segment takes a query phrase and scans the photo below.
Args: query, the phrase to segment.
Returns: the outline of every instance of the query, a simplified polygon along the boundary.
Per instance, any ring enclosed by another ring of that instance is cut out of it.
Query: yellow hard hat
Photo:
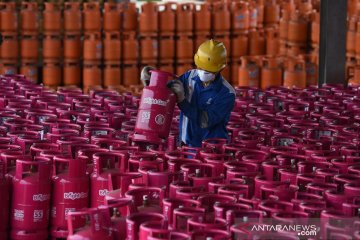
[[[226,64],[226,55],[227,57],[226,49],[223,43],[212,39],[204,42],[200,45],[197,51],[194,56],[194,61],[197,67],[202,69],[203,70],[211,72],[218,72],[224,68],[225,68]]]

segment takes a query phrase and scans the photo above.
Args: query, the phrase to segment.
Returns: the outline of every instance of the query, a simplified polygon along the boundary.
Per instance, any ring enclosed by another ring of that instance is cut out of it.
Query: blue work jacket
[[[213,82],[205,88],[198,76],[196,69],[187,72],[179,77],[179,80],[183,83],[185,92],[185,100],[177,104],[181,110],[179,127],[180,129],[180,139],[187,145],[194,147],[200,147],[203,140],[211,138],[227,138],[228,136],[226,126],[229,120],[231,112],[234,106],[235,98],[235,91],[231,85],[219,74],[218,74]]]

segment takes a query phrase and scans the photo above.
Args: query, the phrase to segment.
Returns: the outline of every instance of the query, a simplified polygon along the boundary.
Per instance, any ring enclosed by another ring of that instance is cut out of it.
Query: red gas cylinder
[[[230,12],[227,4],[224,3],[219,1],[220,2],[217,2],[213,3],[213,9],[212,16],[213,22],[212,20],[213,26],[212,25],[214,33],[219,32],[223,32],[227,33],[230,29],[231,25],[231,21]]]
[[[81,30],[82,24],[82,20],[81,13],[82,13],[80,9],[81,3],[79,2],[65,2],[64,5],[64,30],[67,32],[80,32]]]
[[[260,72],[259,61],[257,58],[253,57],[242,57],[241,60],[241,65],[239,66],[238,73],[238,85],[241,86],[259,87],[260,83]]]
[[[264,12],[264,22],[265,26],[273,26],[279,22],[280,16],[280,7],[277,2],[276,0],[271,0],[269,1],[265,1]]]
[[[86,2],[88,3],[84,3],[83,10],[83,27],[85,31],[90,31],[88,32],[95,31],[100,31],[101,29],[101,17],[100,6],[99,2]]]
[[[8,224],[9,211],[10,191],[9,184],[5,176],[5,175],[7,171],[6,166],[4,162],[0,161],[0,193],[2,197],[2,203],[0,206],[0,239],[6,239]]]
[[[111,220],[109,210],[105,208],[102,209],[93,208],[87,209],[77,212],[68,212],[68,224],[69,234],[67,238],[69,240],[77,240],[81,239],[94,240],[98,239],[109,240],[114,240],[113,232],[108,230],[111,229]],[[90,219],[85,223],[80,228],[74,228],[73,223],[74,219]]]
[[[50,179],[51,175],[51,165],[50,161],[29,161],[17,160],[16,165],[16,173],[11,184],[13,189],[11,223],[13,233],[15,233],[19,230],[47,232],[47,228],[49,221],[51,187],[51,183]]]
[[[263,64],[261,72],[261,88],[264,89],[275,86],[281,86],[282,82],[282,70],[279,63],[277,58],[266,58],[263,60]]]
[[[16,9],[16,3],[14,2],[3,2],[0,4],[1,14],[0,12],[1,22],[1,31],[8,32],[16,32],[18,29],[18,15]]]
[[[264,55],[266,52],[265,46],[266,47],[264,35],[264,31],[262,30],[250,30],[249,35],[249,48],[248,52],[250,56],[259,55]]]
[[[138,12],[136,6],[136,4],[132,2],[124,2],[122,3],[123,13],[123,22],[122,27],[124,31],[136,31],[137,29],[137,22]]]
[[[111,2],[106,2],[104,3],[103,22],[103,28],[105,32],[116,31],[120,31],[121,27],[121,10],[122,12],[121,6],[119,3]]]
[[[60,33],[61,25],[61,16],[60,5],[56,3],[53,3],[47,2],[43,4],[45,4],[45,8],[43,12],[43,29],[46,31],[51,32],[55,32]]]
[[[194,16],[194,29],[196,33],[200,32],[209,33],[211,29],[211,5],[208,3],[206,2],[202,4],[197,4],[195,5]]]
[[[91,206],[95,207],[103,204],[105,195],[107,194],[109,185],[109,174],[123,172],[125,172],[125,168],[127,159],[126,153],[114,152],[103,152],[101,153],[95,153],[93,156],[94,166],[94,170],[91,176]]]
[[[159,5],[159,29],[161,34],[174,34],[175,28],[175,20],[176,14],[175,9],[177,5],[173,2],[169,2],[161,5]]]
[[[150,86],[144,88],[140,102],[140,103],[133,141],[137,141],[159,143],[169,135],[172,118],[176,100],[175,95],[168,89],[166,87],[168,81],[173,76],[169,73],[156,70],[151,72]]]
[[[88,207],[89,197],[89,177],[86,172],[86,158],[69,159],[62,157],[55,157],[53,165],[54,167],[54,175],[52,179],[53,184],[51,225],[52,229],[51,235],[58,238],[67,236],[67,219],[69,210],[76,211]],[[73,227],[77,228],[83,224],[80,219],[76,221],[73,221]]]

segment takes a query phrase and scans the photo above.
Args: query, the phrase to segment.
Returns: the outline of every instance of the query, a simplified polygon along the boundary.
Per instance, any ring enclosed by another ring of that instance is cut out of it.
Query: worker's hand
[[[155,68],[151,66],[146,66],[142,69],[140,78],[143,85],[144,86],[149,86],[151,74],[150,75],[150,70],[155,70]]]
[[[170,85],[169,86],[169,87],[176,96],[177,97],[177,101],[178,103],[183,101],[185,98],[184,86],[180,80],[176,79],[177,80],[172,80]]]

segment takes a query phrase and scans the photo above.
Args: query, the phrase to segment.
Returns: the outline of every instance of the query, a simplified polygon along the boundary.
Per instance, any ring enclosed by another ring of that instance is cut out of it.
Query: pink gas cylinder
[[[51,235],[58,238],[67,236],[67,216],[69,211],[77,211],[88,207],[89,199],[89,177],[86,172],[86,159],[84,158],[69,159],[65,157],[55,157],[53,164],[54,168],[52,181],[53,185],[51,220]],[[73,227],[77,228],[83,224],[79,221],[73,221]]]
[[[75,212],[68,212],[68,228],[69,234],[67,238],[69,240],[77,240],[81,239],[94,240],[100,239],[105,240],[113,240],[114,238],[113,233],[114,232],[110,231],[111,227],[111,222],[110,215],[107,209],[90,208],[92,209],[85,209],[81,211]],[[85,223],[79,228],[75,228],[73,225],[73,221],[79,219],[88,219],[88,221],[82,221]]]
[[[113,200],[119,199],[125,197],[125,194],[129,189],[130,184],[137,179],[143,178],[141,177],[143,176],[139,173],[133,172],[128,172],[124,173],[110,173],[108,176],[108,181],[109,185],[108,188],[109,192],[106,194],[105,199],[106,202]]]
[[[113,152],[100,152],[93,155],[94,167],[93,173],[91,175],[91,207],[96,207],[103,204],[105,195],[108,193],[109,181],[108,175],[114,173],[125,172],[125,169],[127,157],[127,153]]]
[[[6,178],[5,176],[6,170],[5,163],[1,161],[0,162],[0,196],[2,196],[2,203],[0,206],[0,239],[6,239],[7,234],[9,210],[10,192],[9,183]]]
[[[134,211],[137,212],[157,212],[162,213],[162,205],[165,194],[163,190],[161,188],[151,187],[144,187],[142,188],[132,189],[128,191],[125,193],[125,197],[133,200],[134,207],[135,207]]]
[[[167,198],[163,200],[163,214],[167,217],[169,226],[172,226],[173,220],[173,212],[176,208],[183,207],[195,207],[199,205],[200,204],[197,200],[181,199],[171,198]]]
[[[139,107],[133,140],[136,141],[159,144],[168,137],[170,131],[171,123],[176,102],[176,96],[167,87],[168,81],[176,77],[169,73],[157,70],[153,70],[151,73],[151,77],[149,86],[144,88],[142,94]]]
[[[51,165],[50,161],[29,161],[17,160],[16,165],[16,172],[12,182],[13,195],[12,200],[11,217],[10,215],[11,220],[12,234],[16,234],[17,230],[23,230],[31,232],[34,231],[45,232],[46,234],[49,220],[51,189]]]
[[[169,232],[167,224],[167,222],[159,221],[150,221],[141,224],[139,230],[139,240],[147,240],[151,237],[160,237],[167,234]]]
[[[202,230],[196,230],[191,233],[191,240],[207,240],[211,239],[216,240],[228,240],[232,239],[230,234],[228,231],[215,229],[206,229]]]
[[[178,208],[174,209],[173,213],[172,228],[172,229],[182,231],[187,231],[187,220],[190,219],[196,219],[201,220],[199,221],[205,220],[205,216],[206,212],[205,209],[197,207],[187,207],[181,206]]]
[[[126,221],[127,225],[127,240],[140,240],[139,235],[139,229],[141,224],[150,221],[158,221],[163,222],[165,225],[167,221],[165,216],[159,213],[147,212],[142,212],[138,213],[134,213],[127,217]]]

